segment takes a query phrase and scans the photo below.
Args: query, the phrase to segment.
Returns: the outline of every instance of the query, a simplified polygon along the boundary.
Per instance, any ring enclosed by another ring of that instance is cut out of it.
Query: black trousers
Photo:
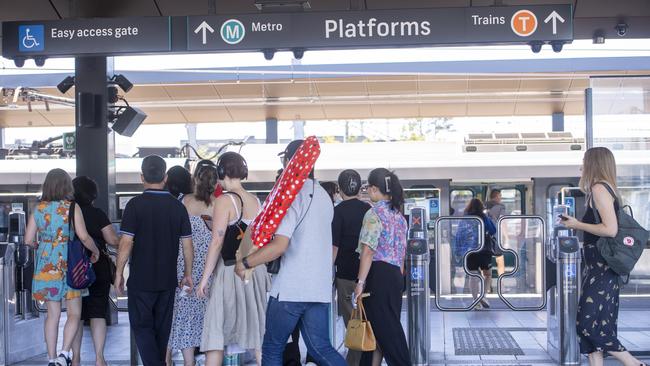
[[[144,366],[160,366],[165,365],[165,357],[172,324],[175,289],[157,292],[139,291],[133,289],[129,289],[128,296],[128,304],[130,325],[133,332],[137,347]]]
[[[378,347],[382,352],[388,366],[411,366],[410,354],[405,334],[400,320],[404,280],[399,267],[380,261],[374,261],[372,265],[366,280],[366,291],[371,295],[363,300],[368,319],[372,326]],[[373,352],[364,352],[360,361],[360,366],[371,366]]]

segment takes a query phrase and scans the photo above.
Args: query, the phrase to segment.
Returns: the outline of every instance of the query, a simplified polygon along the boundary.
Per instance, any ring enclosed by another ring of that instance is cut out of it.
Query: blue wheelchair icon
[[[44,25],[24,25],[19,27],[19,51],[24,52],[30,52],[43,51],[45,46],[44,43]]]

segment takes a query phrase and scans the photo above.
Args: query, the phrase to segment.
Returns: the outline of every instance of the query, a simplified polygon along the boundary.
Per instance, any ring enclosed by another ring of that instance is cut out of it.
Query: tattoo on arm
[[[217,230],[217,236],[220,237],[224,237],[225,235],[225,231],[223,230]]]

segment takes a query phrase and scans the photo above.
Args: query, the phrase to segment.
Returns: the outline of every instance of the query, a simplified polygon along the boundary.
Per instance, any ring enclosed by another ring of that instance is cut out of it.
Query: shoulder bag
[[[618,229],[615,237],[601,237],[596,243],[598,250],[605,260],[610,268],[620,276],[626,276],[625,284],[629,281],[629,275],[642,254],[648,242],[649,233],[633,218],[630,206],[625,206],[621,207],[619,202],[619,207],[616,211],[617,223]],[[596,223],[601,223],[601,218],[595,206],[594,200],[592,194],[591,201]],[[603,185],[615,199],[615,204],[619,199],[612,189],[607,184],[599,183]],[[626,207],[630,208],[630,214],[627,214],[624,209]]]
[[[83,245],[76,235],[74,225],[75,202],[72,202],[69,209],[68,219],[69,229],[67,268],[66,279],[67,285],[73,289],[85,289],[94,283],[96,276],[92,267],[92,264],[87,254]]]

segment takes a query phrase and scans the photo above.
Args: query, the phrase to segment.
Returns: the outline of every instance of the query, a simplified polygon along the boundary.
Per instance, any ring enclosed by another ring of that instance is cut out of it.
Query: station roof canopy
[[[231,81],[217,82],[150,84],[137,85],[127,95],[130,104],[142,109],[148,115],[145,124],[261,121],[270,117],[282,120],[305,120],[449,117],[550,115],[559,111],[568,115],[580,115],[584,113],[584,91],[589,85],[589,75],[583,73],[557,74],[483,76],[467,75],[429,76],[408,75],[349,77],[322,79],[304,79],[249,80],[239,83]],[[14,104],[5,98],[4,105],[0,105],[0,127],[49,126],[69,126],[74,124],[74,108],[50,103],[47,110],[43,102],[32,102],[30,107],[24,101]],[[39,88],[42,93],[73,98],[73,89],[62,96],[56,88]],[[626,75],[625,71],[614,74]]]

